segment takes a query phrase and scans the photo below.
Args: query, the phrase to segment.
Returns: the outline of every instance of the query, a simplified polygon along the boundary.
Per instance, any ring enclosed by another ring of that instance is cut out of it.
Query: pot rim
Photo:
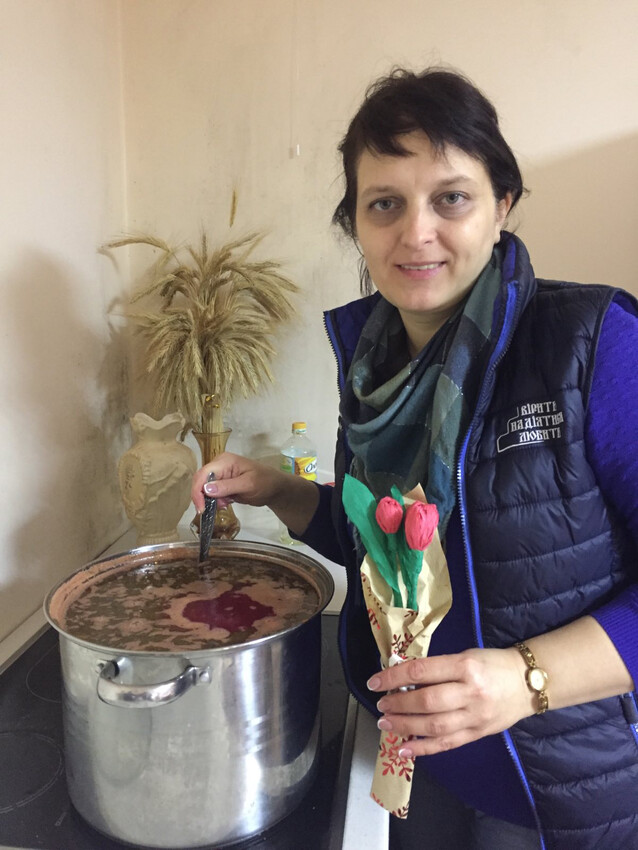
[[[212,655],[223,655],[252,649],[280,639],[299,630],[320,615],[332,598],[335,588],[333,577],[324,565],[304,553],[291,551],[283,546],[255,541],[213,540],[211,546],[228,551],[270,555],[292,567],[296,564],[310,568],[310,574],[303,575],[313,585],[319,596],[318,608],[306,620],[268,635],[228,646],[189,649],[181,646],[179,650],[132,650],[99,644],[79,638],[67,631],[51,612],[52,601],[62,588],[82,573],[100,572],[99,567],[110,562],[116,563],[131,556],[141,557],[159,552],[166,553],[175,550],[185,550],[199,555],[199,543],[187,541],[143,546],[95,559],[57,582],[46,595],[43,604],[44,615],[51,626],[63,637],[90,650],[122,656],[154,658],[201,658]]]

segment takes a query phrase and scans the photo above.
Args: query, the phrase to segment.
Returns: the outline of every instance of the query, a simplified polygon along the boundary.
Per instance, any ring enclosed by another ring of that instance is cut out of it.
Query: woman
[[[408,819],[390,818],[392,848],[557,848],[638,848],[638,710],[633,687],[638,678],[638,591],[636,583],[638,528],[638,461],[632,448],[638,428],[635,400],[638,369],[638,306],[629,294],[608,287],[536,280],[524,244],[501,228],[523,191],[520,170],[501,134],[493,105],[462,75],[432,68],[420,75],[399,70],[370,88],[341,145],[347,187],[334,219],[357,242],[376,293],[326,314],[327,328],[336,353],[342,392],[334,489],[288,476],[238,456],[223,455],[194,476],[193,501],[202,510],[204,481],[212,469],[219,480],[205,488],[218,498],[268,506],[304,541],[349,570],[348,594],[341,617],[340,642],[349,687],[361,702],[380,715],[379,727],[412,737],[403,754],[418,757]],[[380,672],[356,570],[364,553],[354,540],[341,505],[341,487],[346,471],[365,482],[379,499],[395,484],[405,493],[420,483],[438,509],[453,591],[453,607],[434,634],[429,655]]]

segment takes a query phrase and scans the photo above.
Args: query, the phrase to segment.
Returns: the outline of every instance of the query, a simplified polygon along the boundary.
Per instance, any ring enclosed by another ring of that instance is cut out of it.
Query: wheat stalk
[[[203,396],[215,394],[225,409],[239,396],[248,397],[258,392],[264,383],[273,381],[271,365],[276,353],[273,338],[279,325],[290,320],[295,313],[291,298],[300,288],[281,272],[281,264],[275,260],[253,261],[250,257],[265,235],[254,232],[210,251],[206,234],[202,233],[199,247],[187,244],[175,247],[156,237],[146,234],[128,235],[107,243],[104,248],[113,249],[129,246],[147,246],[161,253],[145,274],[146,282],[131,295],[131,305],[154,295],[162,303],[158,310],[128,313],[145,342],[144,369],[154,385],[154,414],[159,415],[172,410],[180,410],[193,430],[202,430]]]

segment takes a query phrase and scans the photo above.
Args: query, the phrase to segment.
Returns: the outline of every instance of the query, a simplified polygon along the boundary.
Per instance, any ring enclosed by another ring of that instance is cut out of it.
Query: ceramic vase
[[[185,418],[179,413],[168,414],[158,421],[143,413],[138,413],[129,420],[136,440],[132,447],[121,457],[118,467],[118,474],[122,498],[127,516],[136,529],[138,546],[178,541],[179,537],[177,527],[190,502],[191,479],[197,467],[196,457],[192,450],[177,440],[178,434],[184,428]]]

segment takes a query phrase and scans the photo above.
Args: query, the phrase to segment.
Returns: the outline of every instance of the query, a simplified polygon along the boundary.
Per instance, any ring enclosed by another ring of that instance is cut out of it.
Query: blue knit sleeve
[[[332,521],[332,511],[331,504],[336,492],[334,486],[316,484],[319,491],[319,504],[308,526],[302,535],[298,536],[289,530],[292,536],[300,540],[325,557],[338,564],[343,565],[343,556]]]
[[[638,318],[632,302],[621,294],[610,306],[603,323],[597,350],[586,424],[586,436],[588,456],[602,492],[629,530],[638,547]],[[611,639],[638,687],[638,562],[636,568],[636,582],[610,602],[595,611],[593,615]]]

